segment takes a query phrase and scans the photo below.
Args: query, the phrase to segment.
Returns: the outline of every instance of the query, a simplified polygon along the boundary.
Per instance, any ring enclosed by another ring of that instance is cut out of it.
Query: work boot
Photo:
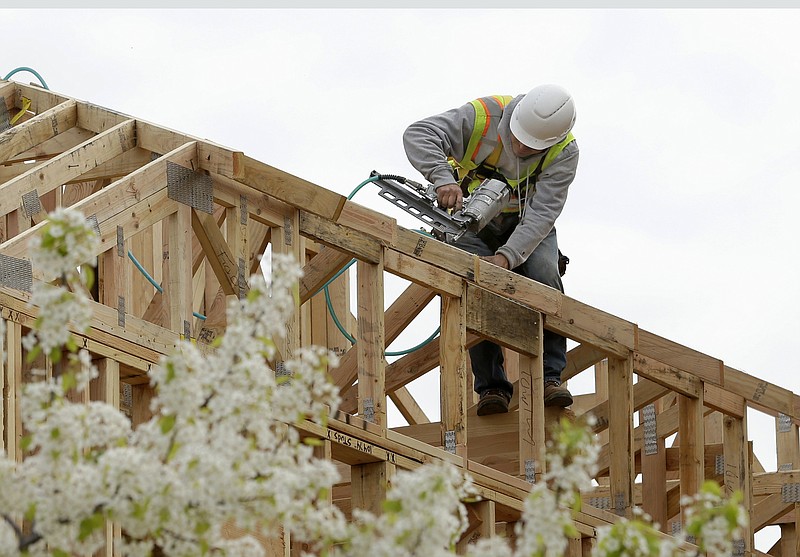
[[[501,413],[507,413],[511,397],[508,393],[499,389],[489,389],[481,393],[477,408],[477,415],[482,416]]]
[[[544,405],[552,407],[568,407],[574,402],[571,394],[566,387],[561,386],[560,382],[553,380],[549,381],[546,381],[544,387]]]

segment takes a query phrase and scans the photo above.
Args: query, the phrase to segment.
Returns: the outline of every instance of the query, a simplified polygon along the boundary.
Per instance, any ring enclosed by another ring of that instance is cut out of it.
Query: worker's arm
[[[567,198],[568,189],[574,178],[577,167],[579,154],[577,144],[573,140],[540,175],[536,183],[536,194],[529,193],[523,218],[505,244],[498,249],[497,254],[504,255],[512,269],[522,264],[549,233],[555,224],[556,219],[561,213]]]
[[[460,161],[463,156],[474,126],[475,113],[473,105],[468,103],[460,107],[416,122],[408,127],[403,136],[404,147],[409,161],[426,179],[436,187],[439,205],[446,208],[454,207],[459,209],[462,199],[462,193],[454,178],[452,168],[448,161],[448,156]]]

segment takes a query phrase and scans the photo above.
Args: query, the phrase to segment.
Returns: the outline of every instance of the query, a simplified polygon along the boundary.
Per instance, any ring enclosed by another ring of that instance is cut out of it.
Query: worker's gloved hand
[[[454,183],[440,186],[436,188],[437,198],[438,205],[442,208],[447,209],[453,208],[457,211],[461,209],[463,200],[463,195],[460,186]]]
[[[496,254],[491,256],[481,256],[480,258],[485,261],[489,262],[493,264],[501,267],[505,269],[509,269],[509,261],[504,255],[500,254]]]

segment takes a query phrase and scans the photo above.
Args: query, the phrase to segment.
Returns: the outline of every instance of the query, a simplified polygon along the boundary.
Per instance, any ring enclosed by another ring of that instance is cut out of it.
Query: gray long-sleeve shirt
[[[505,256],[512,269],[522,264],[552,229],[565,204],[569,187],[575,176],[579,155],[577,144],[573,140],[539,176],[535,186],[535,194],[531,196],[530,188],[520,221],[506,243],[496,252]],[[448,157],[460,161],[463,157],[474,127],[475,110],[471,102],[462,106],[416,122],[407,128],[403,137],[405,151],[410,162],[426,179],[437,187],[455,183]],[[545,153],[525,158],[518,158],[513,152],[511,145],[510,118],[514,108],[524,95],[515,97],[506,107],[498,124],[493,120],[484,139],[477,161],[485,159],[496,146],[499,134],[503,148],[496,166],[498,171],[509,180],[518,180],[532,166],[537,165]]]

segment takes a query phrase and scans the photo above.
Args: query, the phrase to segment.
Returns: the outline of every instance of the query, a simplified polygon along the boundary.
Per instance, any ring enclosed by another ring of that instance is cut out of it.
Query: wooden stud
[[[459,298],[443,296],[441,300],[441,330],[439,339],[440,357],[440,401],[443,447],[461,456],[466,456],[467,444],[467,428],[466,413],[467,407],[466,354],[466,288],[463,296]]]
[[[526,355],[519,355],[519,362],[520,377],[517,390],[519,403],[518,417],[519,431],[519,468],[518,473],[522,478],[539,482],[546,471],[545,449],[545,416],[543,400],[543,386],[544,374],[542,357],[533,357]],[[536,322],[536,334],[531,337],[530,342],[536,346],[530,349],[539,354],[543,354],[543,332],[542,319],[538,318]]]
[[[694,495],[700,490],[704,477],[704,446],[703,407],[702,398],[692,398],[682,395],[678,395],[679,420],[680,464],[680,475],[681,485],[680,492],[681,498]]]
[[[385,339],[383,288],[383,265],[359,261],[357,267],[358,285],[357,289],[358,321],[358,333],[356,346],[358,366],[358,413],[366,420],[385,427],[386,423],[385,366],[384,353]]]
[[[470,520],[469,527],[457,544],[457,554],[465,554],[469,545],[473,544],[478,540],[492,537],[496,535],[496,501],[488,500],[468,504],[467,509]]]
[[[355,465],[351,467],[351,495],[353,508],[364,509],[377,515],[382,514],[382,504],[386,497],[392,478],[397,470],[393,463],[383,461]]]
[[[169,309],[169,329],[184,335],[187,340],[191,337],[192,307],[191,234],[191,210],[190,206],[180,205],[177,212],[167,218],[168,235],[169,243],[167,247],[168,259],[168,274],[165,291],[166,299],[166,305]]]
[[[634,482],[635,478],[633,420],[634,405],[633,398],[633,362],[631,356],[623,361],[614,357],[608,359],[609,425],[609,445],[614,448],[610,456],[610,486],[612,497],[612,508],[617,515],[630,517],[632,515]]]
[[[668,522],[666,492],[666,460],[665,439],[657,434],[657,424],[656,426],[655,438],[650,450],[642,450],[641,462],[642,472],[642,509],[652,518],[653,522],[658,524],[662,532],[667,532]],[[653,419],[658,422],[662,405],[660,400],[652,403]],[[645,417],[645,411],[640,411],[640,423],[644,424],[649,417]]]

